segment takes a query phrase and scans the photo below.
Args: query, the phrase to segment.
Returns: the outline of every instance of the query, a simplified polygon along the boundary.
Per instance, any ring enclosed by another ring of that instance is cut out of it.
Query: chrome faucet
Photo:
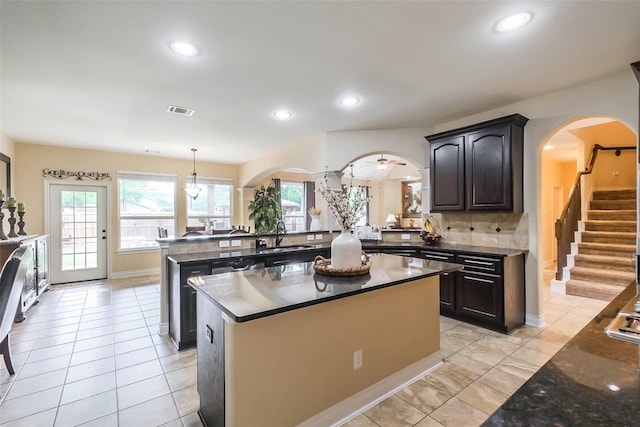
[[[275,247],[279,247],[281,243],[284,238],[284,234],[286,234],[287,233],[286,226],[283,220],[282,219],[278,219],[276,223],[276,230]]]

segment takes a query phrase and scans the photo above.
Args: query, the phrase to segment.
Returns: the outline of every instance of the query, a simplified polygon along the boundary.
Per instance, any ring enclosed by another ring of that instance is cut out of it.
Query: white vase
[[[310,231],[321,231],[320,215],[311,215],[312,221],[311,219],[310,227]]]
[[[359,239],[349,231],[343,230],[339,236],[334,239],[331,244],[331,267],[337,269],[357,268],[362,265],[361,258],[362,245]]]

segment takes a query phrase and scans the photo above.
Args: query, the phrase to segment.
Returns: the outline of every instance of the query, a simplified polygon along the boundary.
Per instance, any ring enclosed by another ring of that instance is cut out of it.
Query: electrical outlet
[[[240,240],[232,240],[231,242],[231,246],[236,247],[242,246],[242,241]]]
[[[410,234],[402,234],[401,237],[402,240],[410,240]]]
[[[323,239],[323,235],[321,234],[316,234],[315,237],[316,240],[321,240]]]
[[[312,241],[314,240],[314,236],[312,235],[307,235],[306,237],[308,241]]]
[[[355,370],[361,368],[363,365],[363,353],[362,349],[359,349],[353,352],[353,369]]]
[[[219,241],[219,247],[223,248],[228,247],[229,247],[230,243],[228,240],[223,240]]]

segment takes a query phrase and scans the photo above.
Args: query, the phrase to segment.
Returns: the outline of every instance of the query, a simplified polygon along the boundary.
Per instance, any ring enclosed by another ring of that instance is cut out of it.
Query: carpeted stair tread
[[[618,221],[610,220],[588,220],[584,222],[586,231],[616,232],[626,232],[635,233],[636,229],[636,221],[627,220],[627,221],[622,220]]]
[[[582,243],[578,243],[578,253],[582,254],[599,255],[609,256],[626,257],[630,258],[634,254],[636,249],[635,244],[612,244],[588,242],[584,242]]]
[[[592,209],[587,211],[587,215],[589,220],[610,220],[615,221],[617,220],[634,221],[636,220],[636,213],[635,209],[615,210],[598,210]]]
[[[625,288],[620,286],[589,282],[571,279],[566,284],[566,292],[567,294],[608,301],[612,300]]]
[[[635,265],[633,261],[630,257],[621,257],[602,255],[576,254],[574,257],[575,267],[598,268],[606,270],[617,270],[634,273],[635,271]]]
[[[635,273],[616,270],[605,270],[598,268],[572,267],[570,270],[570,279],[575,280],[588,281],[593,282],[621,286],[625,287],[635,280]]]
[[[593,192],[592,199],[595,200],[600,200],[623,199],[636,199],[636,189],[625,189],[623,190],[597,190]]]
[[[636,232],[615,232],[615,233],[599,231],[585,231],[581,233],[581,238],[582,242],[604,243],[625,244],[634,244],[636,237]]]
[[[636,251],[636,223],[637,219],[636,204],[636,189],[623,189],[621,190],[597,190],[593,192],[586,218],[583,220],[584,230],[579,232],[580,240],[573,248],[578,250],[573,256],[573,266],[569,270],[569,279],[566,283],[566,294],[610,301],[637,278],[632,257]]]
[[[592,200],[589,205],[591,210],[629,210],[633,209],[636,205],[636,200]]]

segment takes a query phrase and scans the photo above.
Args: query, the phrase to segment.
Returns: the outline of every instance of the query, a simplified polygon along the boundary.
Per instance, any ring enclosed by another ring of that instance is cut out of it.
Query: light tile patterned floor
[[[12,349],[17,375],[9,376],[2,362],[0,370],[0,426],[123,426],[202,426],[197,416],[198,398],[196,387],[196,350],[177,352],[167,337],[156,334],[159,317],[159,286],[157,277],[142,277],[87,284],[57,286],[43,296],[41,302],[28,311],[27,320],[14,326],[12,333]],[[551,295],[548,286],[544,288],[545,318],[548,324],[543,328],[524,327],[509,336],[441,317],[441,347],[445,360],[443,366],[347,422],[344,427],[374,426],[478,426],[607,303],[578,297]]]

